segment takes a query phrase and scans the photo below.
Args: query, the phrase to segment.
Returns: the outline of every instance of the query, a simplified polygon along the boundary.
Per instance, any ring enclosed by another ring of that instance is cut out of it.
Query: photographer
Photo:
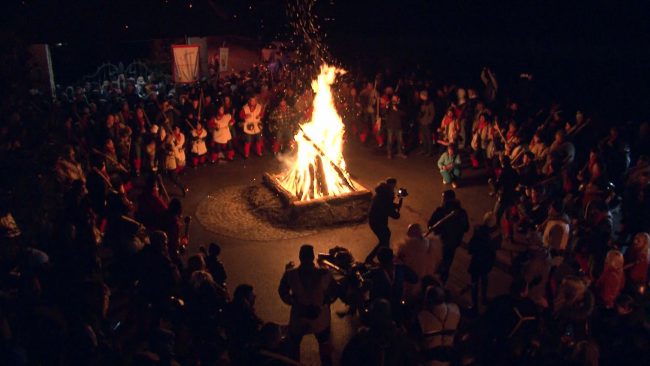
[[[384,182],[382,182],[375,187],[375,194],[373,197],[368,215],[370,228],[377,237],[379,241],[377,245],[373,249],[365,259],[365,263],[371,263],[380,247],[390,247],[390,239],[391,233],[388,224],[388,217],[396,219],[400,219],[400,209],[402,205],[403,199],[406,195],[406,190],[400,189],[405,194],[399,196],[399,200],[395,204],[395,188],[398,181],[394,178],[389,178]]]
[[[457,201],[454,190],[445,190],[442,195],[442,204],[433,213],[428,222],[429,229],[439,236],[443,245],[443,258],[440,267],[440,273],[442,281],[446,283],[457,247],[461,244],[464,234],[469,228],[469,223],[467,213],[461,206],[460,201]]]
[[[330,305],[336,298],[337,288],[332,275],[328,270],[317,268],[314,263],[315,256],[313,246],[309,245],[302,245],[299,253],[300,265],[295,269],[292,261],[288,265],[279,285],[278,292],[283,302],[291,306],[288,337],[289,347],[289,356],[295,360],[300,362],[300,346],[303,336],[309,334],[315,334],[319,345],[319,352],[322,365],[332,365],[332,347],[330,339],[331,330]]]

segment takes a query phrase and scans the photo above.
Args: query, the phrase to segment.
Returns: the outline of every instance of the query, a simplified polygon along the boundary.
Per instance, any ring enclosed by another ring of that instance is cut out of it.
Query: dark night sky
[[[391,64],[423,64],[450,75],[463,77],[463,72],[472,73],[486,63],[502,73],[514,74],[528,70],[556,85],[560,82],[575,95],[590,92],[600,103],[613,89],[615,102],[632,104],[635,94],[649,95],[650,27],[648,1],[603,2],[595,1],[536,1],[398,0],[394,1],[340,0],[317,0],[316,5],[317,20],[334,57],[353,68]],[[75,1],[53,0],[4,1],[1,22],[6,34],[20,35],[27,41],[63,42],[86,53],[89,60],[96,60],[108,56],[130,58],[124,45],[158,37],[181,37],[186,35],[233,34],[247,35],[265,41],[288,33],[285,2],[298,0],[212,0],[91,0]]]

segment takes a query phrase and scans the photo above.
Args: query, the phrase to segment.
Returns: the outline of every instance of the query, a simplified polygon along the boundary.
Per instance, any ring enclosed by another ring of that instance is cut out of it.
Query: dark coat
[[[393,195],[388,187],[377,188],[375,196],[372,199],[368,216],[369,216],[369,223],[371,227],[378,227],[380,228],[388,226],[388,216],[397,219],[401,216],[393,200]]]
[[[397,107],[392,106],[387,110],[385,120],[386,118],[386,128],[392,130],[402,130],[404,122],[406,115],[406,113]]]
[[[440,225],[434,232],[439,235],[444,245],[453,245],[458,246],[462,241],[464,235],[469,229],[469,222],[467,213],[460,205],[459,201],[456,200],[447,202],[433,212],[428,222],[429,228],[454,210],[458,210],[458,212]]]
[[[499,245],[501,237],[494,238],[490,235],[495,229],[484,225],[478,225],[475,229],[472,237],[469,242],[468,249],[470,255],[472,255],[468,271],[471,275],[483,275],[489,273],[494,265],[496,256],[496,251]]]

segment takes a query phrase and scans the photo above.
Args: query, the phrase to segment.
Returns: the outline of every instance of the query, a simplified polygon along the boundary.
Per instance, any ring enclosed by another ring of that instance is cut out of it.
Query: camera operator
[[[314,263],[315,256],[313,245],[302,245],[299,253],[300,265],[295,269],[293,262],[288,263],[284,274],[279,285],[278,292],[283,302],[291,306],[288,337],[289,347],[289,356],[295,360],[300,362],[300,346],[303,336],[314,333],[319,344],[319,352],[322,365],[332,365],[332,348],[330,339],[331,331],[331,323],[330,304],[336,299],[337,285],[331,273],[325,269],[317,268]]]
[[[400,210],[403,202],[403,198],[407,194],[399,195],[399,200],[395,204],[395,188],[398,181],[394,178],[389,178],[384,182],[379,183],[375,188],[375,195],[373,196],[368,216],[370,228],[377,237],[379,242],[368,255],[365,260],[365,263],[371,263],[380,248],[390,246],[390,239],[391,233],[388,224],[388,217],[396,219],[400,219]],[[406,189],[399,189],[405,193]]]
[[[441,241],[443,245],[443,257],[439,272],[441,276],[442,281],[446,283],[456,250],[461,243],[464,235],[469,230],[469,223],[467,213],[462,207],[453,190],[445,190],[442,195],[442,204],[433,213],[428,222],[428,226],[435,234],[440,236]]]

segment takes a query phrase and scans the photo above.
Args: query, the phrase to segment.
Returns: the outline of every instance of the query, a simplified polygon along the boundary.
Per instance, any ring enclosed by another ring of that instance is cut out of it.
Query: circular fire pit
[[[258,191],[265,190],[267,198],[274,198],[268,189],[260,185],[251,186],[243,185],[226,187],[218,190],[209,195],[198,205],[195,215],[199,222],[208,230],[224,236],[245,240],[262,241],[282,240],[302,237],[314,234],[315,230],[306,230],[290,229],[275,222],[273,212],[280,204],[278,199],[262,199],[265,193]],[[256,209],[251,206],[251,199],[257,200],[261,203]]]
[[[342,196],[336,196],[307,201],[298,201],[297,198],[280,194],[267,181],[271,176],[267,175],[264,184],[225,187],[212,193],[197,206],[196,217],[205,228],[220,235],[246,240],[267,241],[297,238],[315,234],[317,229],[336,227],[363,222],[367,217],[371,193],[365,190]]]

